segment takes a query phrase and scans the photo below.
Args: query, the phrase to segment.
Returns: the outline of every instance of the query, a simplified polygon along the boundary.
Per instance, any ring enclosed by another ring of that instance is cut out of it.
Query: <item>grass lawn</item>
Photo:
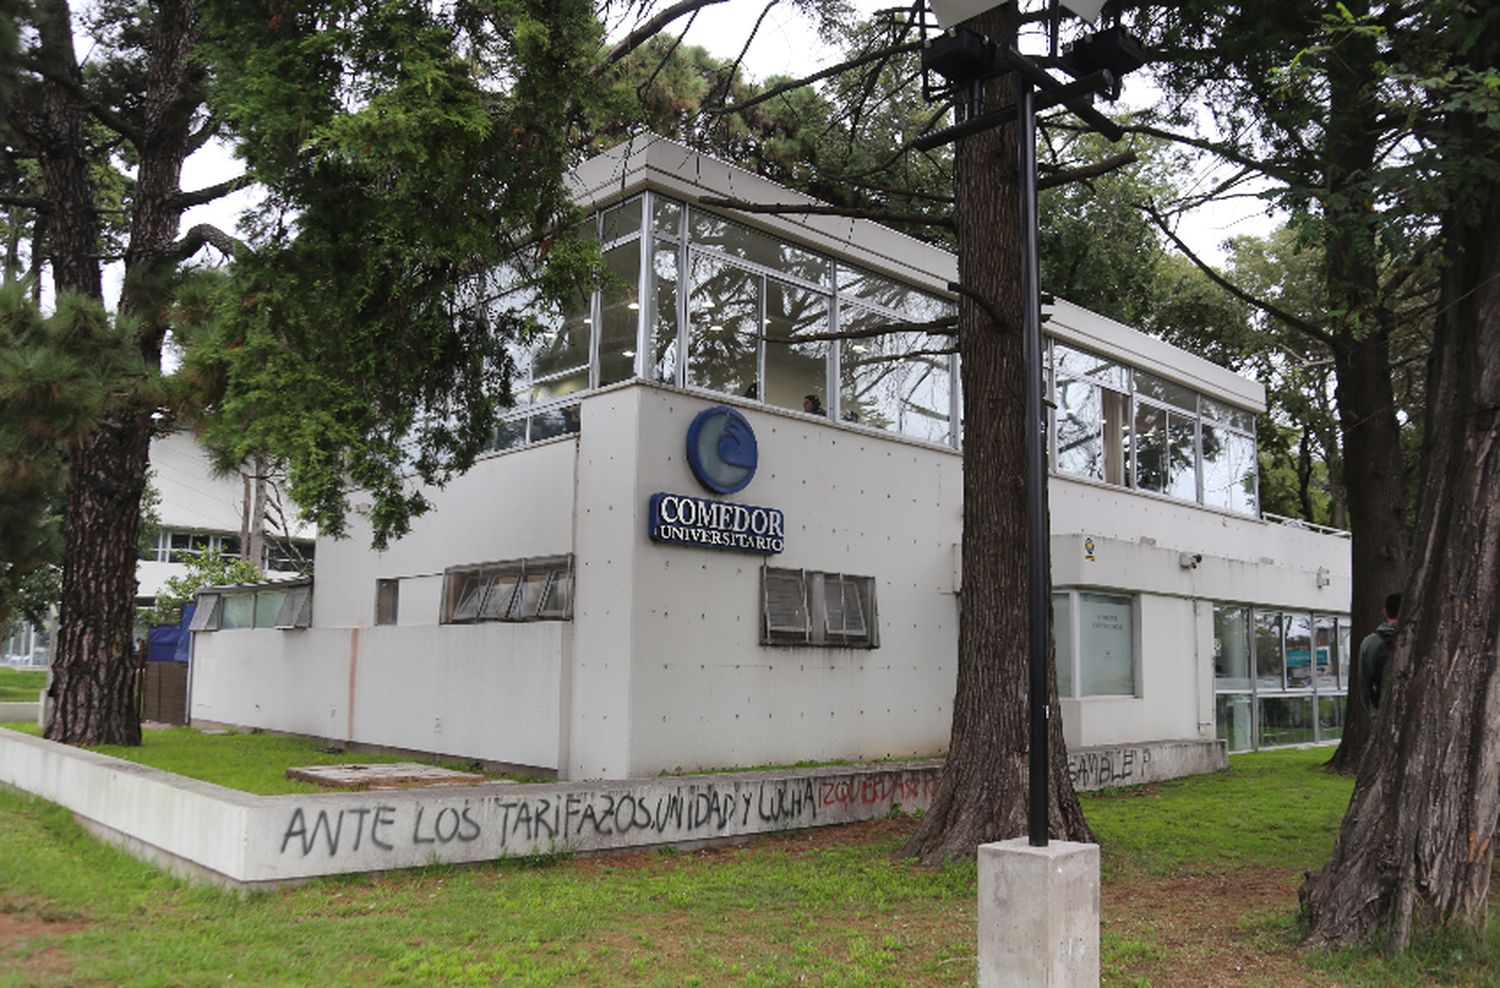
[[[915,823],[907,817],[760,839],[746,846],[691,853],[630,853],[590,859],[546,859],[323,880],[303,887],[245,898],[180,883],[89,837],[58,807],[0,788],[0,985],[198,985],[202,984],[465,985],[960,986],[974,983],[975,868],[971,863],[924,870],[896,855]],[[1500,935],[1479,944],[1438,943],[1396,961],[1371,952],[1303,955],[1296,950],[1296,886],[1302,872],[1328,855],[1351,784],[1318,771],[1328,749],[1236,756],[1225,774],[1087,797],[1084,806],[1104,846],[1104,984],[1138,986],[1500,985]]]
[[[46,670],[18,669],[0,665],[0,702],[36,702],[40,693],[46,686]]]
[[[89,750],[247,792],[262,795],[330,792],[329,788],[285,778],[287,768],[327,764],[362,763],[382,763],[421,760],[413,756],[382,755],[326,749],[322,742],[304,738],[263,733],[239,733],[207,734],[186,726],[143,731],[143,744],[137,747],[91,746]],[[11,723],[1,727],[35,735],[40,733],[35,724]],[[472,764],[439,760],[439,765],[464,771],[479,771]]]

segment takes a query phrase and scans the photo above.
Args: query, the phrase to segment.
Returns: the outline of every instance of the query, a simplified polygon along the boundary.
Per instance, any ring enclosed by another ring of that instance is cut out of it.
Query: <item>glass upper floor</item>
[[[593,213],[581,226],[580,235],[598,242],[607,276],[601,288],[569,298],[561,312],[543,317],[541,331],[514,349],[516,407],[495,435],[494,448],[504,449],[577,431],[579,394],[636,378],[709,392],[957,448],[962,430],[953,300],[784,240],[721,215],[650,190]],[[1254,415],[1153,373],[1051,338],[1046,349],[1050,463],[1056,472],[1252,515],[1257,511]],[[498,272],[483,304],[535,312],[530,291],[508,284],[509,272]]]

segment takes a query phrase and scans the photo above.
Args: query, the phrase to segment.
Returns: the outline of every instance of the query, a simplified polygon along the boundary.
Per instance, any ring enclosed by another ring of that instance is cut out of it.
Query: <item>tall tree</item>
[[[1500,583],[1500,387],[1500,95],[1500,9],[1445,0],[1424,6],[1397,43],[1393,77],[1415,88],[1418,98],[1412,107],[1428,125],[1429,153],[1413,155],[1448,200],[1442,216],[1443,267],[1428,381],[1418,521],[1408,592],[1371,739],[1330,865],[1303,884],[1311,943],[1345,943],[1383,933],[1393,948],[1404,948],[1417,931],[1447,923],[1478,933],[1484,929],[1500,808]]]
[[[105,259],[123,262],[123,284],[112,326],[125,335],[147,378],[158,375],[163,344],[175,322],[184,266],[208,247],[243,253],[218,339],[224,346],[239,413],[259,425],[254,441],[290,452],[293,485],[326,528],[337,532],[342,485],[351,478],[376,492],[380,530],[397,532],[419,505],[393,479],[406,462],[397,440],[415,434],[420,472],[434,481],[472,459],[504,394],[503,341],[523,328],[474,308],[458,323],[450,317],[459,287],[556,223],[568,210],[561,179],[572,154],[569,125],[606,86],[593,71],[601,52],[599,23],[584,0],[503,4],[341,3],[280,5],[226,2],[107,0],[78,17],[65,0],[0,6],[0,83],[10,90],[0,112],[0,204],[31,211],[32,274],[47,273],[60,310],[74,297],[103,302]],[[138,742],[140,730],[128,688],[137,537],[148,447],[158,414],[198,400],[193,380],[184,379],[106,395],[85,430],[53,440],[66,470],[63,577],[49,738],[74,742]],[[245,246],[208,225],[182,231],[184,213],[254,180],[268,184],[268,201]],[[205,189],[183,189],[182,164],[192,152],[220,136],[236,138],[249,175]],[[87,65],[75,53],[79,37],[92,45]]]
[[[1025,394],[1028,371],[1023,358],[1022,332],[1025,307],[1039,303],[1022,295],[1020,237],[995,231],[1019,231],[1019,193],[1016,124],[965,138],[957,146],[955,185],[960,297],[958,333],[960,342],[965,431],[962,579],[963,594],[953,723],[944,773],[933,803],[907,845],[907,851],[929,862],[970,855],[978,844],[1026,832],[1029,736],[1026,695],[1028,656],[1027,530],[1025,489],[1025,418],[1014,396]],[[1053,666],[1049,662],[1049,831],[1069,840],[1093,840],[1069,777]],[[965,25],[1002,43],[1015,41],[1017,25],[1005,8],[984,13]],[[993,108],[1015,102],[1015,75],[1007,74],[983,82],[984,105]]]
[[[1318,320],[1291,318],[1287,322],[1328,349],[1332,357],[1346,504],[1352,531],[1353,585],[1351,609],[1356,631],[1373,629],[1381,600],[1404,580],[1409,528],[1401,425],[1392,388],[1391,334],[1420,316],[1431,281],[1431,247],[1424,224],[1428,216],[1404,179],[1404,142],[1412,133],[1406,118],[1386,101],[1382,25],[1396,26],[1417,16],[1418,5],[1361,1],[1329,7],[1309,0],[1279,0],[1269,5],[1194,0],[1175,5],[1126,5],[1158,60],[1157,71],[1172,99],[1166,126],[1148,122],[1134,128],[1208,151],[1237,169],[1230,185],[1254,177],[1314,235],[1323,257],[1323,297]],[[1352,772],[1364,749],[1370,724],[1361,707],[1350,703],[1343,740],[1332,764]],[[1200,101],[1213,116],[1219,135],[1207,139],[1187,131],[1183,106]],[[1359,26],[1325,44],[1328,16]],[[1275,302],[1242,292],[1242,297],[1281,318]],[[1167,216],[1156,214],[1161,226],[1170,231]],[[1403,208],[1383,208],[1398,200]]]

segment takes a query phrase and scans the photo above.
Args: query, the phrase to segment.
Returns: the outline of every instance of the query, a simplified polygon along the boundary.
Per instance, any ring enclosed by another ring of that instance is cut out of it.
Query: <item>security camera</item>
[[[1202,561],[1204,556],[1200,553],[1195,553],[1183,552],[1179,554],[1179,565],[1185,569],[1195,569]]]

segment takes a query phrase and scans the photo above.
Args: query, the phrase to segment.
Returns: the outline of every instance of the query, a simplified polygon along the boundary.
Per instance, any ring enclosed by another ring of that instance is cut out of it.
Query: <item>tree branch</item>
[[[882,210],[824,204],[798,204],[792,203],[762,204],[718,197],[700,197],[697,201],[700,205],[752,213],[818,215],[826,215],[858,219],[867,219],[885,223],[899,223],[953,229],[953,220],[949,217],[934,217],[919,213],[899,213]]]
[[[251,178],[246,174],[225,181],[193,192],[180,192],[172,197],[171,204],[174,208],[185,209],[211,202],[251,185]]]
[[[44,199],[35,197],[17,196],[0,193],[0,205],[10,206],[33,209],[43,209],[46,204]]]
[[[1273,163],[1253,158],[1234,147],[1144,124],[1126,124],[1119,125],[1125,133],[1154,137],[1207,152],[1248,168],[1288,185],[1295,186],[1302,184],[1302,180],[1289,169]],[[1045,125],[1059,129],[1085,131],[1090,129],[1083,125],[1070,123],[1056,118],[1048,118]]]
[[[1137,162],[1138,156],[1135,150],[1124,152],[1090,165],[1073,168],[1059,169],[1037,179],[1037,187],[1039,191],[1074,182],[1098,177]]]
[[[720,116],[742,111],[788,92],[880,59],[907,52],[918,51],[923,43],[917,42],[883,48],[848,61],[840,63],[808,76],[783,83],[739,103],[709,111],[712,115]]]
[[[1162,215],[1149,203],[1136,204],[1198,269],[1213,282],[1234,297],[1284,322],[1289,326],[1332,348],[1334,344],[1333,336],[1319,327],[1265,300],[1252,295],[1234,284],[1196,255],[1171,228]]]
[[[233,257],[245,249],[245,244],[211,224],[197,224],[188,230],[184,236],[173,244],[164,252],[163,259],[177,264],[191,257],[205,245],[212,246],[227,256]]]
[[[969,299],[982,308],[989,316],[995,325],[1002,328],[1009,326],[1009,323],[988,299],[976,291],[956,282],[950,282],[948,288],[952,291]]]
[[[94,118],[129,141],[139,149],[144,141],[138,130],[115,111],[100,103],[75,79],[66,74],[54,71],[33,58],[23,56],[16,59],[17,65],[67,89]]]
[[[188,155],[200,149],[216,136],[225,121],[224,117],[211,112],[201,127],[187,138],[185,148]]]
[[[612,48],[592,71],[597,76],[654,36],[673,21],[687,14],[692,14],[705,7],[722,3],[728,0],[682,0],[660,12],[649,20],[632,31]]]
[[[800,334],[785,338],[763,336],[768,341],[787,344],[810,342],[854,340],[875,338],[898,332],[920,332],[932,335],[955,335],[957,320],[955,316],[920,323],[904,322],[893,322],[859,329]]]

